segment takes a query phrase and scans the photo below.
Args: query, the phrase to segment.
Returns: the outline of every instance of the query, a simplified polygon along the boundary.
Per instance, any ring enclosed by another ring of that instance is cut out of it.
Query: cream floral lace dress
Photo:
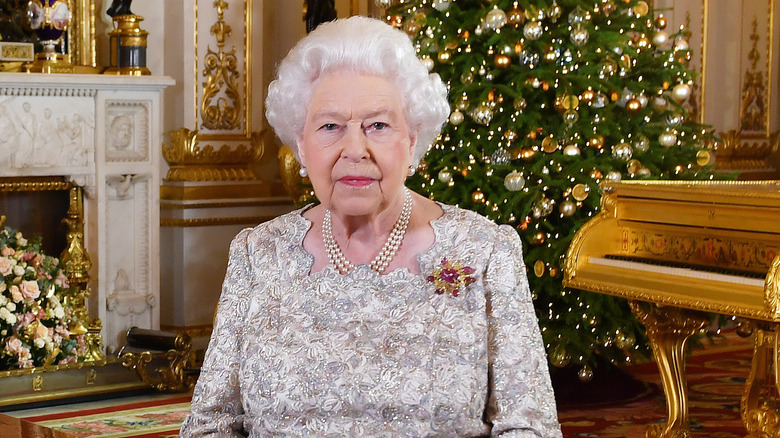
[[[332,265],[310,275],[313,258],[301,245],[311,224],[298,210],[239,233],[231,244],[229,264],[213,332],[192,403],[192,411],[183,424],[181,436],[240,436],[263,437],[302,436],[333,437],[467,437],[472,436],[561,437],[546,359],[522,261],[520,240],[513,228],[497,225],[472,212],[443,204],[444,216],[432,222],[437,242],[418,258],[422,276],[401,268],[381,276],[362,263],[347,275],[340,275]],[[455,296],[449,293],[438,294],[429,278],[444,259],[474,268],[474,281]]]

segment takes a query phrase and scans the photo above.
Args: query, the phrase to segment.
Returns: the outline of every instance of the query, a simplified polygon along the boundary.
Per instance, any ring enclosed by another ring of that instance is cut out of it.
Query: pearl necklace
[[[369,265],[371,269],[381,274],[388,266],[397,252],[404,238],[410,219],[412,207],[412,197],[409,190],[405,188],[405,198],[402,210],[394,226],[388,239],[379,253]],[[346,259],[333,235],[331,216],[331,211],[327,209],[323,220],[322,229],[323,239],[326,252],[330,263],[336,266],[339,272],[343,274],[347,273],[354,269],[355,265]]]

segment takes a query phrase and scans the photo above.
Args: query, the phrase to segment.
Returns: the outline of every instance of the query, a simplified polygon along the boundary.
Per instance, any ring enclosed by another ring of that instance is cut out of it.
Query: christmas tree
[[[522,239],[536,308],[551,363],[558,367],[575,366],[584,382],[591,377],[597,356],[619,363],[649,354],[643,327],[634,318],[625,300],[588,292],[568,290],[562,286],[564,255],[576,231],[599,211],[600,182],[627,179],[709,179],[711,133],[689,118],[694,76],[688,65],[691,55],[684,31],[668,32],[666,19],[653,11],[645,1],[631,0],[378,0],[379,5],[387,8],[386,20],[410,35],[426,65],[447,83],[453,111],[439,141],[429,151],[408,186],[439,201],[473,209],[500,223],[514,225]]]

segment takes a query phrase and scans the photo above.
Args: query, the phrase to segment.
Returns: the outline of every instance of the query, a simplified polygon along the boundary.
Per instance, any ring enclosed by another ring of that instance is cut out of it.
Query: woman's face
[[[315,193],[324,206],[341,215],[354,216],[375,215],[389,207],[403,202],[403,187],[411,162],[417,134],[409,134],[400,94],[392,83],[381,77],[348,72],[335,72],[317,79],[308,108],[303,132],[298,138],[299,155],[312,183]]]

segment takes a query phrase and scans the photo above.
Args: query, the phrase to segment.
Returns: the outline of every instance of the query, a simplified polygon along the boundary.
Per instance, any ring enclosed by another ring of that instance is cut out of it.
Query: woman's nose
[[[359,161],[369,157],[367,139],[364,131],[361,126],[348,126],[347,133],[344,139],[345,143],[342,152],[342,157],[357,161]]]

